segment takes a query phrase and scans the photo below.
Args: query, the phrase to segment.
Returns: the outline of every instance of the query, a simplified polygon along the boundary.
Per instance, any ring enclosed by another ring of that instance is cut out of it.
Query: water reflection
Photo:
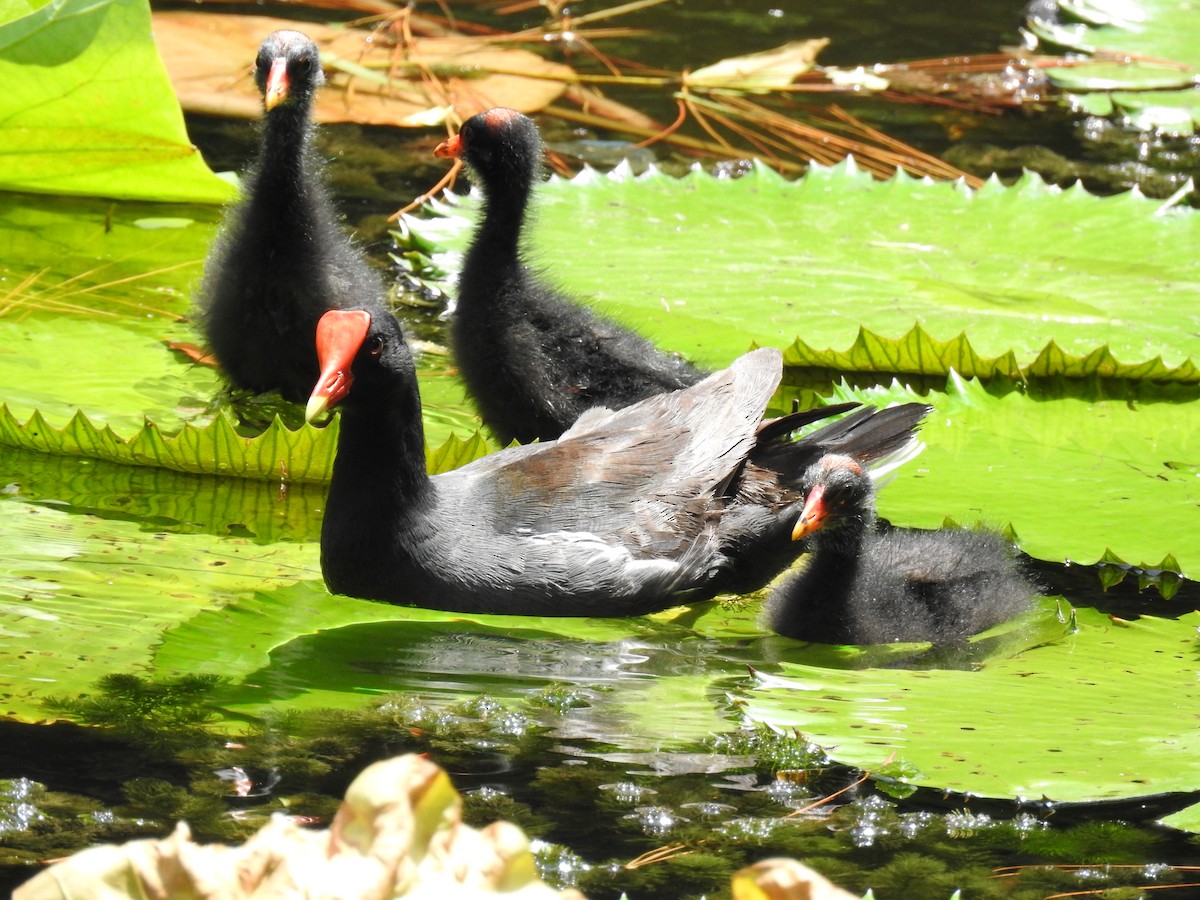
[[[56,509],[67,513],[135,524],[141,532],[245,537],[262,544],[280,541],[317,541],[319,534],[325,486],[197,476],[158,468],[114,464],[99,460],[41,454],[0,445],[0,483],[3,487],[3,498]]]

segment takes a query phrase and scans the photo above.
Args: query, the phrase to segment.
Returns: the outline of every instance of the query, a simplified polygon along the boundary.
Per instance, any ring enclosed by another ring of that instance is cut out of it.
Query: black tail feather
[[[919,403],[909,403],[880,410],[866,407],[805,437],[806,442],[811,441],[820,444],[826,453],[835,453],[847,455],[865,464],[884,457],[904,447],[914,436],[923,418],[932,411],[932,407]]]

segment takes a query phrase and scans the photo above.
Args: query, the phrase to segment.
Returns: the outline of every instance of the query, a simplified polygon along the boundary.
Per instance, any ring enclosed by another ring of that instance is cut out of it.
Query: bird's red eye
[[[383,349],[384,343],[383,338],[377,335],[370,338],[367,345],[368,352],[373,356],[379,356]]]

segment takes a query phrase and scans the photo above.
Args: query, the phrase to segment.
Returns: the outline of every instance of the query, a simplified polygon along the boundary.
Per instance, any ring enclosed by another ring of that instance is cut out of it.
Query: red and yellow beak
[[[318,322],[316,333],[316,348],[321,372],[317,383],[307,403],[305,417],[310,422],[326,410],[335,406],[348,394],[353,382],[352,364],[367,335],[371,322],[370,314],[362,310],[330,310]]]
[[[820,529],[824,524],[827,514],[827,510],[823,495],[825,489],[820,485],[816,485],[809,493],[800,516],[792,532],[792,541],[799,540]]]
[[[460,133],[451,138],[438,144],[434,151],[435,156],[442,158],[452,158],[457,159],[462,156],[464,149],[464,145]]]
[[[283,57],[277,57],[272,62],[267,79],[264,97],[265,107],[268,112],[288,99],[290,84],[287,69],[287,60]]]

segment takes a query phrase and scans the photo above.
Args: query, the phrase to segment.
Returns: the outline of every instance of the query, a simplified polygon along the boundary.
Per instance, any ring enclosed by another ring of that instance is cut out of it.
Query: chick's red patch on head
[[[480,118],[487,127],[491,129],[500,129],[522,114],[518,111],[510,108],[498,107],[486,111],[480,114]]]
[[[832,472],[838,469],[846,469],[855,475],[859,475],[863,474],[863,470],[860,464],[851,457],[842,455],[831,454],[820,459],[820,465],[825,472]]]

